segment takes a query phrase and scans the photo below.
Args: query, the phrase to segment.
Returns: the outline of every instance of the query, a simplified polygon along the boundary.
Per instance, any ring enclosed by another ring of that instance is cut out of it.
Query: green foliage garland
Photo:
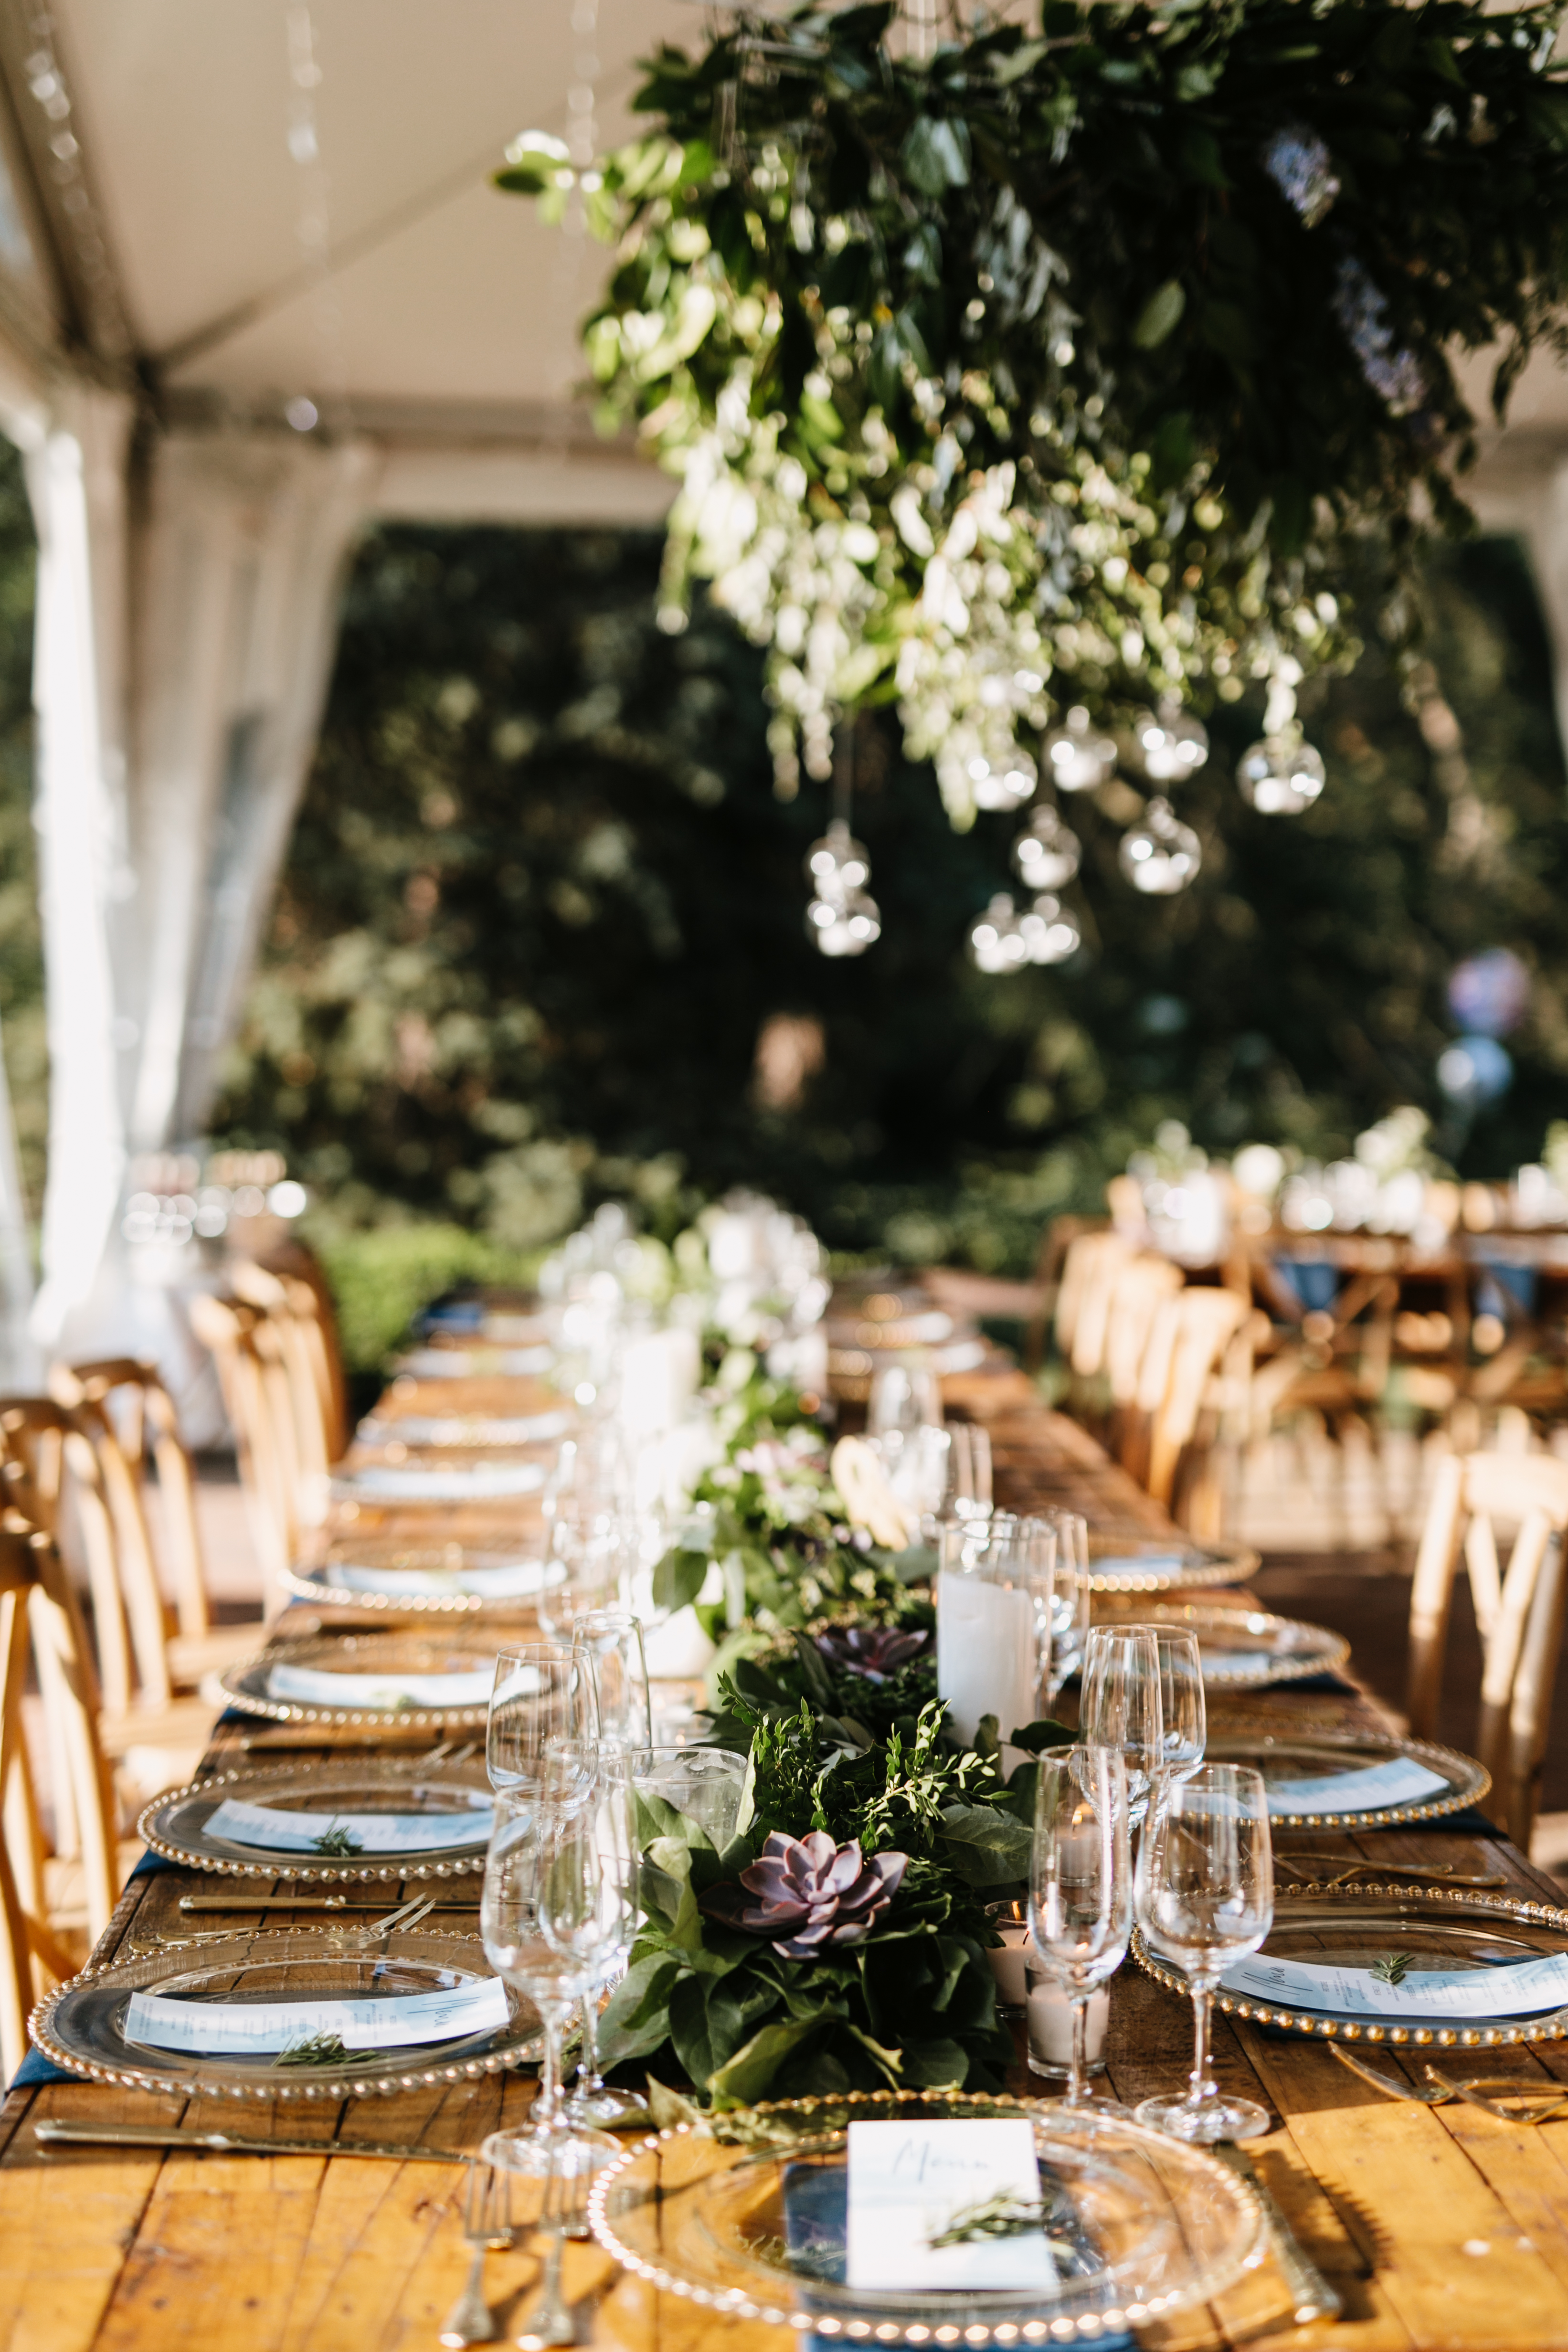
[[[890,54],[889,5],[740,17],[697,57],[662,48],[637,102],[661,128],[581,176],[554,142],[529,133],[500,179],[559,218],[572,203],[619,247],[608,299],[584,331],[608,422],[630,420],[684,485],[672,520],[667,599],[675,625],[697,575],[768,650],[775,759],[787,782],[798,733],[812,773],[826,773],[833,717],[863,698],[898,696],[910,750],[934,756],[951,815],[966,823],[1009,758],[1014,733],[1079,700],[1121,723],[1150,692],[1241,694],[1251,677],[1270,681],[1269,727],[1287,722],[1303,673],[1351,653],[1331,572],[1345,533],[1383,537],[1394,583],[1421,520],[1463,520],[1452,478],[1473,455],[1473,425],[1451,353],[1498,344],[1497,407],[1533,348],[1562,345],[1568,104],[1551,60],[1558,8],[1489,15],[1468,0],[1270,0],[1126,7],[1046,0],[1037,38],[1006,25],[941,46],[929,60]]]

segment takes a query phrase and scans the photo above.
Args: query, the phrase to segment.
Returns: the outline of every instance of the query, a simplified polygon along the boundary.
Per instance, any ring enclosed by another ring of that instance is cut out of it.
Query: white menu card
[[[942,2247],[930,2242],[973,2210],[1001,2196],[1037,2208],[1042,2195],[1032,2126],[1027,2119],[1003,2117],[965,2120],[855,2121],[847,2126],[847,2284],[853,2290],[1050,2289],[1058,2276],[1049,2244],[1039,2228],[1015,2236],[985,2237]]]
[[[271,1665],[268,1681],[268,1696],[284,1701],[342,1707],[369,1706],[394,1709],[404,1704],[417,1706],[484,1706],[489,1702],[494,1680],[494,1665],[467,1672],[442,1674],[360,1674],[321,1671],[279,1663]]]
[[[1267,1785],[1267,1808],[1271,1816],[1304,1812],[1319,1814],[1380,1810],[1416,1802],[1452,1788],[1451,1781],[1409,1757],[1397,1757],[1374,1767],[1298,1780],[1269,1780]]]
[[[493,1977],[409,1997],[347,2000],[216,2003],[135,1992],[130,1998],[124,2031],[129,2042],[182,2052],[268,2055],[325,2034],[335,2037],[349,2050],[391,2049],[458,2039],[504,2028],[510,2015],[504,1983]]]
[[[207,1834],[251,1847],[292,1852],[322,1852],[320,1841],[327,1834],[342,1832],[355,1853],[391,1853],[448,1849],[487,1843],[493,1825],[493,1810],[487,1802],[472,1811],[414,1814],[374,1813],[325,1814],[318,1811],[295,1811],[230,1799],[220,1803],[205,1823]]]
[[[1517,1963],[1458,1970],[1415,1969],[1394,1984],[1371,1973],[1370,1969],[1249,1956],[1226,1971],[1221,1981],[1226,1990],[1275,2004],[1383,2019],[1454,2019],[1510,2016],[1548,2011],[1568,2002],[1568,1952]]]

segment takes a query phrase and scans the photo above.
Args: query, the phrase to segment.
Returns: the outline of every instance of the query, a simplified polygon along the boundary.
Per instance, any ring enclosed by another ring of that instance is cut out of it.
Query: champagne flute
[[[597,1741],[602,1754],[652,1748],[651,1706],[641,1621],[630,1612],[614,1608],[586,1612],[574,1622],[572,1658],[592,1691]]]
[[[498,1975],[529,1999],[541,2019],[542,2051],[539,2087],[528,2128],[492,2134],[484,2144],[485,2159],[513,2171],[543,2178],[596,2168],[619,2150],[611,2135],[574,2126],[564,2117],[561,2089],[561,2042],[571,2011],[592,1983],[600,1957],[591,1932],[552,1937],[545,1931],[548,1919],[572,1919],[589,1910],[617,1920],[619,1907],[598,1889],[588,1871],[584,1844],[595,1837],[591,1808],[579,1801],[561,1802],[556,1785],[547,1777],[542,1784],[498,1796],[481,1896],[480,1928],[486,1954]]]
[[[1090,1622],[1092,1595],[1089,1579],[1087,1522],[1082,1516],[1061,1507],[1050,1507],[1041,1515],[1056,1532],[1056,1573],[1052,1597],[1052,1633],[1045,1699],[1046,1714],[1052,1715],[1064,1683],[1081,1669]]]
[[[546,1779],[546,1758],[574,1752],[582,1765],[590,1758],[596,1735],[593,1685],[585,1669],[567,1649],[547,1644],[505,1646],[498,1652],[487,1726],[486,1761],[490,1784],[497,1792],[540,1788]]]
[[[1127,1778],[1124,1759],[1117,1748],[1081,1747],[1042,1756],[1038,1769],[1031,1858],[1029,1916],[1037,1965],[1064,1986],[1071,2010],[1072,2039],[1066,2107],[1114,2112],[1110,2102],[1092,2100],[1087,2079],[1087,2021],[1090,1997],[1115,1971],[1125,1956],[1131,1927],[1132,1903]]]
[[[1268,2113],[1254,2102],[1221,2096],[1211,2070],[1210,2034],[1213,1994],[1227,1966],[1260,1948],[1273,1921],[1273,1876],[1269,1827],[1263,1776],[1249,1767],[1206,1763],[1186,1780],[1168,1781],[1142,1841],[1134,1890],[1139,1924],[1151,1948],[1184,1971],[1189,1979],[1194,2012],[1194,2058],[1187,2093],[1150,2098],[1137,2108],[1137,2120],[1195,2145],[1254,2137],[1269,2129]]]
[[[1152,1634],[1148,1629],[1102,1626],[1090,1629],[1086,1646],[1079,1714],[1079,1738],[1088,1746],[1117,1748],[1124,1757],[1131,1824],[1135,1827],[1144,1820],[1164,1758],[1159,1653]]]

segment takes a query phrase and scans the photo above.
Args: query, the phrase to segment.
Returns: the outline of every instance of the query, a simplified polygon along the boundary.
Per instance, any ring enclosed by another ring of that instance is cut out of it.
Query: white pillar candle
[[[1028,1927],[1025,1923],[1001,1920],[994,1923],[1004,1940],[1001,1948],[990,1948],[988,1956],[996,1982],[996,1995],[999,2004],[1023,2009],[1027,1998],[1026,1964],[1031,1946]]]
[[[1033,1603],[1026,1591],[1001,1586],[983,1575],[942,1571],[936,1580],[938,1693],[948,1703],[952,1727],[960,1739],[972,1742],[983,1715],[994,1715],[1001,1740],[1006,1744],[1013,1730],[1034,1721],[1036,1710],[1036,1642]]]
[[[1034,2071],[1065,2077],[1069,2068],[1072,2044],[1072,2014],[1067,1989],[1061,1982],[1032,1969],[1028,1977],[1026,2005],[1029,2064]],[[1102,2066],[1110,2006],[1109,1989],[1101,1987],[1090,1994],[1087,2008],[1086,2060],[1091,2070]]]

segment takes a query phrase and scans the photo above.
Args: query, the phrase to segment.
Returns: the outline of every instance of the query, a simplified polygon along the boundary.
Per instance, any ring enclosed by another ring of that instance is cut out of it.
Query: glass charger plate
[[[376,1705],[349,1692],[342,1703],[272,1696],[268,1685],[273,1669],[281,1664],[323,1674],[382,1678],[493,1673],[496,1645],[454,1633],[380,1631],[297,1639],[226,1668],[217,1679],[228,1704],[245,1712],[281,1721],[398,1729],[455,1729],[478,1727],[486,1722],[489,1699],[418,1701]]]
[[[1097,1593],[1155,1593],[1177,1588],[1241,1584],[1258,1571],[1260,1555],[1242,1546],[1197,1543],[1181,1534],[1166,1537],[1119,1534],[1089,1528],[1088,1544],[1090,1587]]]
[[[442,1450],[507,1447],[545,1444],[566,1437],[577,1420],[576,1414],[562,1408],[532,1414],[502,1416],[482,1414],[371,1416],[361,1422],[356,1433],[359,1443],[384,1449],[388,1461],[401,1458],[392,1450],[397,1447]]]
[[[1104,1595],[1094,1608],[1096,1623],[1142,1622],[1192,1631],[1197,1637],[1205,1686],[1216,1690],[1259,1688],[1338,1669],[1350,1654],[1350,1641],[1329,1629],[1258,1611],[1172,1601],[1146,1601],[1131,1595]]]
[[[336,1545],[337,1557],[291,1570],[285,1581],[295,1595],[321,1605],[423,1614],[515,1614],[533,1608],[546,1585],[565,1577],[563,1564],[517,1551],[452,1544],[422,1546],[365,1538]]]
[[[450,1878],[483,1871],[486,1845],[433,1846],[395,1853],[332,1856],[247,1844],[209,1833],[206,1824],[220,1804],[230,1801],[322,1814],[323,1829],[334,1816],[385,1811],[406,1815],[429,1811],[437,1822],[441,1813],[475,1810],[477,1799],[489,1802],[491,1794],[480,1765],[469,1779],[442,1764],[423,1771],[417,1759],[397,1763],[341,1759],[239,1770],[205,1778],[165,1792],[145,1806],[137,1822],[137,1833],[153,1852],[184,1867],[217,1874],[314,1883],[384,1883]]]
[[[1270,1813],[1271,1827],[1276,1832],[1300,1828],[1352,1830],[1393,1827],[1432,1820],[1479,1802],[1490,1789],[1490,1775],[1478,1760],[1434,1743],[1347,1732],[1287,1733],[1270,1726],[1227,1723],[1206,1739],[1205,1761],[1247,1764],[1261,1770],[1266,1782],[1323,1780],[1326,1798],[1322,1810]],[[1391,1763],[1405,1758],[1439,1776],[1446,1785],[1424,1797],[1377,1807],[1335,1811],[1331,1802],[1334,1779]]]
[[[278,2064],[266,2055],[201,2054],[129,2042],[124,2031],[130,1998],[137,1990],[195,2000],[234,2002],[411,1998],[492,1977],[479,1937],[422,1931],[370,1938],[347,1928],[255,1930],[216,1937],[88,1969],[42,2000],[28,2021],[32,2040],[51,2062],[89,2079],[142,2090],[275,2099],[338,2100],[347,2096],[384,2095],[475,2078],[535,2059],[540,2050],[537,2015],[514,1990],[507,1989],[509,2023],[460,2039],[366,2053],[323,2065]]]
[[[1344,1891],[1306,1891],[1282,1896],[1261,1957],[1366,1969],[1395,1953],[1408,1959],[1406,1983],[1426,1969],[1485,1969],[1568,1952],[1568,1911],[1519,1898],[1454,1889],[1421,1890],[1363,1884]],[[1222,2011],[1284,2030],[1321,2038],[1427,2047],[1489,2047],[1568,2037],[1568,2005],[1526,2015],[1439,2021],[1413,2010],[1408,2017],[1375,2018],[1299,2005],[1275,2004],[1221,1990],[1215,1998]],[[1168,1989],[1187,1995],[1187,1979],[1148,1948],[1141,1930],[1135,1930],[1132,1948],[1140,1967]]]
[[[863,2094],[763,2105],[721,2119],[730,2146],[679,2126],[642,2143],[600,2173],[589,2196],[589,2220],[596,2238],[625,2266],[659,2288],[727,2315],[813,2330],[819,2336],[895,2342],[1089,2341],[1209,2299],[1262,2258],[1263,2215],[1250,2189],[1215,2159],[1130,2123],[1085,2121],[1016,2098],[931,2094]],[[928,2120],[1026,2115],[1034,2121],[1047,2220],[1058,2274],[1056,2290],[897,2294],[850,2290],[834,2276],[842,2271],[847,2122],[853,2118]]]
[[[366,1465],[331,1479],[330,1494],[335,1501],[378,1504],[458,1503],[516,1499],[542,1491],[553,1459],[553,1450],[543,1449],[521,1458],[497,1450],[473,1459],[471,1453],[400,1450],[397,1458]]]

